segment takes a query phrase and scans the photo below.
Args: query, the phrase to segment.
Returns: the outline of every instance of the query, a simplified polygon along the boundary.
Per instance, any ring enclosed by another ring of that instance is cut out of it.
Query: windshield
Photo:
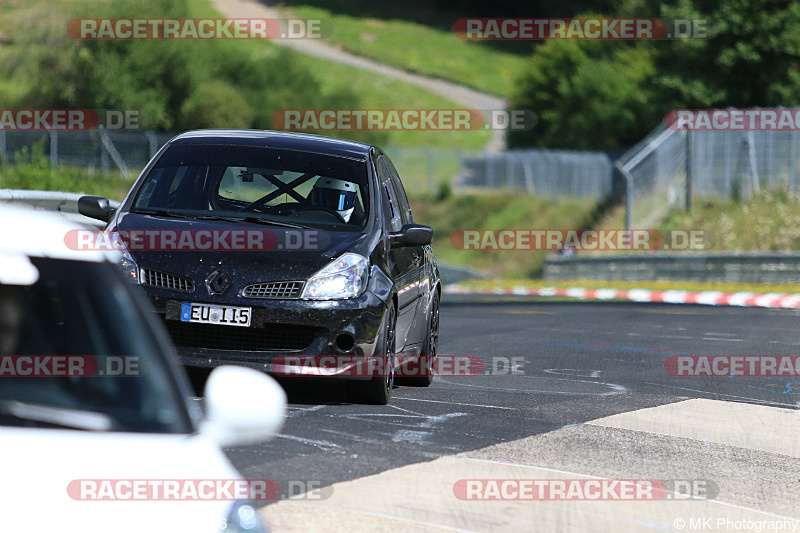
[[[157,210],[163,215],[215,216],[253,221],[284,223],[337,231],[356,231],[365,227],[368,210],[368,187],[366,162],[341,157],[259,147],[220,145],[197,145],[177,144],[170,147],[161,157],[145,179],[134,202],[133,211],[145,213]]]
[[[0,285],[0,425],[31,427],[62,427],[119,431],[165,433],[182,433],[192,431],[186,407],[179,395],[164,359],[164,346],[145,325],[142,308],[112,264],[31,258],[39,273],[39,280],[32,286]]]

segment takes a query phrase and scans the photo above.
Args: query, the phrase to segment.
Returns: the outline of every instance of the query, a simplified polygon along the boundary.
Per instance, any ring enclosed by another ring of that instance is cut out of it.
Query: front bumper
[[[150,295],[154,308],[166,325],[183,365],[197,367],[214,367],[227,364],[246,366],[274,374],[301,377],[344,377],[350,379],[366,379],[345,363],[334,371],[319,364],[320,356],[333,356],[345,361],[363,356],[370,358],[375,355],[379,344],[387,302],[368,290],[353,299],[324,301],[243,299],[232,305],[253,307],[253,319],[250,328],[180,322],[181,302],[218,303],[191,297]],[[341,342],[337,344],[337,338],[352,342],[351,348],[343,349]]]

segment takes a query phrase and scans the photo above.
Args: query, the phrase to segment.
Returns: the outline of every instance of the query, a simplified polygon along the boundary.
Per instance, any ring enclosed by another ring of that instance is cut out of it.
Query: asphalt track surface
[[[226,450],[227,455],[247,479],[276,479],[284,491],[289,481],[304,481],[313,486],[325,486],[518,439],[545,434],[604,417],[699,398],[795,409],[800,402],[800,379],[757,377],[674,377],[667,374],[663,362],[671,355],[794,355],[800,346],[800,311],[685,305],[602,302],[555,302],[533,297],[445,296],[441,309],[440,354],[481,356],[485,363],[485,375],[437,378],[429,388],[396,387],[389,406],[348,404],[344,387],[338,383],[283,382],[289,397],[288,418],[280,436],[266,444]],[[512,372],[500,363],[517,358]],[[791,427],[774,430],[796,432]]]

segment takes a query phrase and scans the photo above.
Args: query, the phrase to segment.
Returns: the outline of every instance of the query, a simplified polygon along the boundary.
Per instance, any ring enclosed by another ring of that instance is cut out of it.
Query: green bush
[[[208,128],[247,128],[251,126],[253,111],[245,99],[237,89],[228,83],[220,80],[201,85],[183,104],[181,110],[180,128],[186,130]]]
[[[554,148],[600,150],[613,150],[635,143],[659,122],[664,113],[653,105],[653,94],[648,82],[655,72],[651,50],[641,47],[619,47],[609,53],[609,44],[590,41],[561,40],[547,42],[541,45],[517,80],[516,88],[511,97],[510,109],[531,109],[539,116],[536,127],[528,131],[509,131],[508,144],[513,147],[537,146]]]

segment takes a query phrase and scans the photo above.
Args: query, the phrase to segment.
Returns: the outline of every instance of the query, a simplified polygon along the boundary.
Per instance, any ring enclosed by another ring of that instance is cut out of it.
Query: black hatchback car
[[[148,164],[116,212],[102,197],[86,196],[79,200],[80,213],[109,223],[105,235],[121,252],[121,264],[131,281],[143,286],[164,322],[184,365],[207,367],[238,363],[282,376],[346,378],[349,393],[356,401],[387,404],[397,376],[410,385],[427,386],[432,380],[437,346],[441,287],[438,269],[431,248],[432,228],[414,223],[403,185],[389,157],[379,147],[313,135],[265,131],[207,130],[184,133],[168,142]]]

